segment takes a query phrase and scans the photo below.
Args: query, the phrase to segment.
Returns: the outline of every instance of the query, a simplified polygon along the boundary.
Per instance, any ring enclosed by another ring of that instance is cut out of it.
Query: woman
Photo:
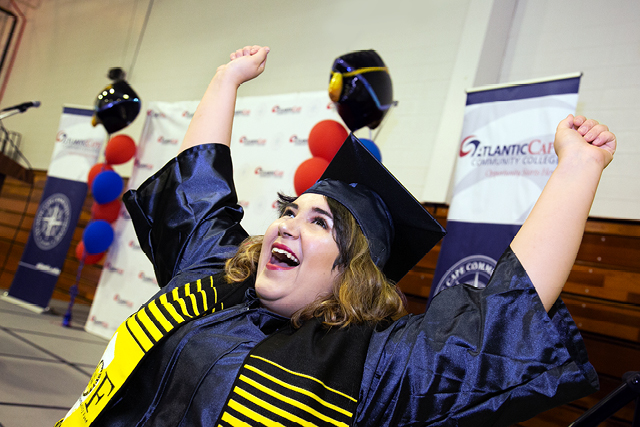
[[[229,63],[219,67],[197,110],[183,142],[181,154],[140,187],[124,196],[142,246],[154,265],[162,291],[120,327],[112,339],[88,387],[60,425],[388,425],[508,425],[594,391],[598,382],[574,323],[558,297],[574,260],[601,172],[611,160],[617,141],[603,124],[570,115],[558,125],[555,144],[559,162],[533,211],[499,262],[485,290],[458,285],[439,294],[424,315],[402,317],[401,299],[387,279],[398,280],[442,237],[442,229],[392,177],[376,169],[354,137],[346,141],[320,182],[296,199],[282,198],[281,215],[261,237],[248,239],[239,224],[242,215],[233,188],[229,146],[237,87],[263,72],[269,48],[249,46],[234,52]]]

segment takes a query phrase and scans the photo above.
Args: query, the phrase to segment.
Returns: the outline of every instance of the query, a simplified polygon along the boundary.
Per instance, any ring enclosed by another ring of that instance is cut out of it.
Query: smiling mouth
[[[297,257],[291,252],[282,248],[273,246],[272,250],[272,254],[269,263],[267,264],[267,268],[274,269],[288,269],[292,268],[297,267],[300,263]]]

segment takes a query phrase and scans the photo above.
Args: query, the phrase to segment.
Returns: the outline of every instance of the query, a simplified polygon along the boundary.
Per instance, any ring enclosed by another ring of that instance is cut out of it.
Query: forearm
[[[546,309],[549,310],[559,296],[571,270],[581,242],[584,229],[602,171],[602,165],[595,161],[588,159],[570,159],[560,162],[553,173],[529,216],[512,242],[512,247],[531,279]]]
[[[180,152],[196,145],[207,143],[219,143],[229,146],[233,122],[238,85],[226,75],[225,71],[222,67],[216,72],[194,114],[180,148]]]

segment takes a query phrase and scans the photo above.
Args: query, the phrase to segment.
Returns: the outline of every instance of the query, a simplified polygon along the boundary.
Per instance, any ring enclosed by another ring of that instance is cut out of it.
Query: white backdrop
[[[341,121],[325,91],[268,96],[240,97],[237,102],[231,143],[234,167],[234,177],[240,204],[245,208],[244,227],[250,234],[262,234],[275,217],[274,203],[280,191],[294,196],[293,177],[299,164],[312,156],[308,148],[308,135],[314,124],[326,119]],[[118,325],[158,291],[153,268],[138,244],[132,224],[126,210],[122,208],[120,216],[114,226],[116,236],[107,256],[85,329],[89,332],[108,338],[114,333]],[[151,102],[149,106],[145,123],[139,142],[133,169],[128,188],[136,188],[176,154],[198,102]]]

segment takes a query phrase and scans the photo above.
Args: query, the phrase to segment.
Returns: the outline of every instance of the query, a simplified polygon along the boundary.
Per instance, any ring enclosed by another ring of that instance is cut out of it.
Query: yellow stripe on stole
[[[173,319],[180,323],[185,321],[185,318],[179,313],[177,311],[171,302],[168,302],[168,300],[166,294],[162,294],[160,298],[160,301],[169,314],[173,317]]]
[[[178,288],[177,288],[172,291],[172,295],[174,296],[174,302],[177,302],[181,310],[181,315],[186,318],[192,318],[192,317],[187,310],[187,309],[184,298],[180,297],[178,293]],[[185,287],[185,296],[189,296],[189,285],[191,284],[186,284]]]
[[[171,331],[173,329],[173,325],[167,320],[165,315],[159,310],[156,300],[152,300],[148,305],[149,310],[154,317],[161,324],[165,331],[164,333]]]
[[[249,365],[245,365],[245,368],[252,371],[277,384],[283,387],[299,393],[310,397],[322,405],[326,407],[342,414],[351,418],[353,413],[344,409],[336,405],[329,403],[310,391],[300,387],[292,385],[262,371],[254,366]]]
[[[316,425],[267,402],[255,396],[243,389],[238,387],[234,387],[234,393],[250,401],[260,407],[268,411],[288,420],[296,423],[306,427],[316,427]],[[279,425],[274,422],[272,421],[275,425]]]
[[[241,413],[249,418],[253,421],[256,421],[270,427],[286,427],[282,424],[268,418],[256,412],[237,402],[230,398],[228,406],[237,411]]]
[[[135,319],[135,315],[128,318],[125,322],[129,328],[133,337],[137,340],[144,350],[146,352],[152,348],[153,344]]]
[[[314,381],[321,385],[326,389],[330,391],[346,398],[356,403],[357,403],[357,400],[350,396],[346,394],[332,388],[326,385],[321,381],[315,378],[308,375],[296,372],[288,369],[276,363],[262,357],[253,355],[249,356],[256,359],[261,360],[274,366],[284,371],[294,375]]]
[[[135,315],[142,324],[157,343],[163,336],[163,332],[159,330],[153,321],[149,317],[144,309],[140,309]]]
[[[281,394],[243,375],[240,375],[239,379],[261,391],[275,398],[276,399],[302,410],[328,423],[342,427],[348,427],[348,424],[336,420],[296,400]],[[350,417],[352,413],[347,413]]]
[[[249,424],[245,422],[238,419],[227,412],[224,412],[222,416],[222,421],[224,421],[228,423],[233,427],[253,427]],[[221,427],[220,423],[218,426]]]

